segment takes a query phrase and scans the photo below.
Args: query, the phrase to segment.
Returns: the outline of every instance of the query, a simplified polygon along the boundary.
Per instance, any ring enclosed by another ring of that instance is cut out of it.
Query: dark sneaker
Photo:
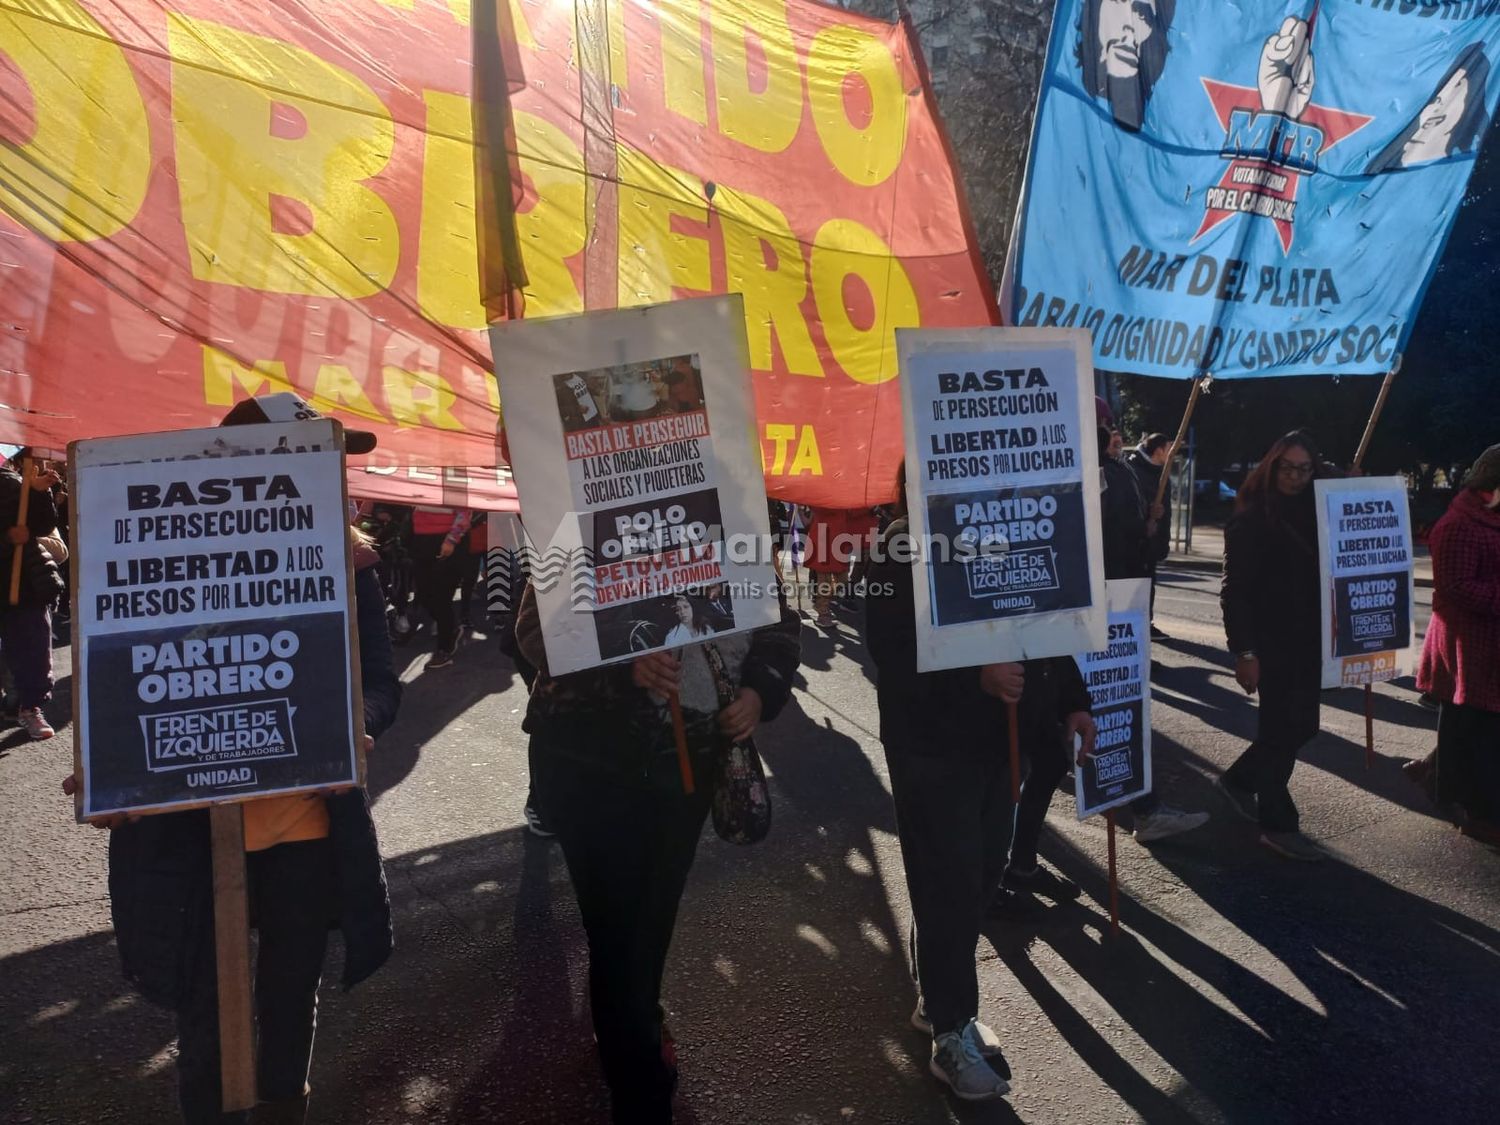
[[[1154,624],[1150,626],[1150,639],[1153,641],[1161,641],[1170,640],[1172,636]]]
[[[1440,709],[1441,702],[1436,696],[1431,693],[1424,692],[1418,696],[1416,703],[1424,709],[1435,712]]]
[[[1232,808],[1241,818],[1253,823],[1259,824],[1258,798],[1256,794],[1239,788],[1229,783],[1221,776],[1214,781],[1215,786],[1228,802]]]
[[[1327,857],[1321,848],[1298,831],[1286,832],[1263,832],[1259,842],[1270,850],[1286,859],[1304,862],[1318,862]]]
[[[1008,867],[1003,878],[1003,886],[1012,891],[1036,895],[1060,902],[1080,898],[1081,888],[1075,883],[1038,864],[1029,871],[1022,871]]]
[[[426,665],[426,669],[431,670],[444,668],[453,664],[455,659],[453,651],[440,649],[433,653]]]
[[[1038,919],[1042,910],[1034,896],[1027,894],[1019,894],[1001,885],[997,889],[987,905],[985,912],[987,918],[1005,921],[1026,921]]]
[[[1009,1092],[1009,1083],[990,1064],[979,1051],[972,1020],[962,1031],[948,1032],[934,1039],[929,1067],[931,1073],[946,1084],[958,1098],[968,1101],[981,1101],[997,1099]]]
[[[555,837],[556,833],[546,827],[540,815],[534,807],[528,804],[524,808],[523,813],[529,832],[539,838],[548,839]]]

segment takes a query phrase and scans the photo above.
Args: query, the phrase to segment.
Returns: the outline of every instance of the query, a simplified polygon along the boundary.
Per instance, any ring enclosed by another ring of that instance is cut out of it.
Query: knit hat
[[[1474,462],[1464,480],[1463,484],[1465,488],[1478,491],[1490,491],[1500,488],[1500,444],[1495,444],[1484,450]]]

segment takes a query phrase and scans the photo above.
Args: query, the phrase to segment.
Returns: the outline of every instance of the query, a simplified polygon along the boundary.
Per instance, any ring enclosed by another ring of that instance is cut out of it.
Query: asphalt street
[[[682,1064],[678,1121],[687,1125],[937,1125],[948,1122],[1495,1122],[1500,1098],[1500,853],[1461,837],[1400,774],[1400,763],[1432,747],[1436,717],[1418,707],[1409,681],[1376,691],[1376,761],[1365,767],[1361,694],[1326,693],[1322,729],[1291,782],[1307,833],[1328,847],[1329,863],[1297,866],[1266,853],[1210,788],[1253,731],[1254,707],[1234,684],[1222,646],[1214,569],[1177,564],[1164,572],[1157,617],[1173,639],[1157,647],[1154,706],[1157,787],[1173,805],[1213,811],[1207,828],[1149,849],[1120,837],[1123,937],[1108,936],[1104,822],[1075,820],[1072,798],[1058,794],[1043,845],[1044,860],[1083,885],[1081,901],[990,924],[978,948],[983,1016],[1000,1033],[1017,1078],[1006,1103],[964,1107],[926,1073],[927,1041],[907,1025],[914,994],[903,956],[909,913],[858,612],[843,611],[831,636],[806,625],[801,680],[792,705],[759,739],[772,779],[776,826],[766,843],[742,850],[705,835],[683,905],[667,977],[667,1002]],[[355,1125],[412,1122],[596,1125],[608,1119],[588,1026],[584,942],[559,849],[525,832],[524,688],[489,636],[473,634],[449,669],[425,671],[426,645],[397,650],[408,686],[400,720],[371,756],[372,793],[395,909],[398,950],[384,971],[347,996],[335,986],[339,951],[331,953],[313,1072],[312,1122]],[[107,912],[105,832],[76,825],[58,784],[72,764],[68,651],[59,646],[58,737],[36,745],[15,728],[0,732],[0,1124],[173,1121],[173,1022],[122,985]]]

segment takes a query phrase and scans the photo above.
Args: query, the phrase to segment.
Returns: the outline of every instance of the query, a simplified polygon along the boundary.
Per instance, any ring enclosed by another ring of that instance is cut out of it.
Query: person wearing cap
[[[1499,443],[1484,450],[1470,470],[1459,493],[1434,528],[1429,539],[1434,579],[1432,613],[1425,638],[1417,677],[1418,689],[1432,694],[1439,702],[1436,786],[1439,799],[1454,803],[1462,812],[1464,834],[1500,845],[1500,447]]]
[[[258,1031],[257,1084],[260,1103],[251,1115],[222,1113],[211,847],[206,809],[100,822],[111,829],[109,875],[112,914],[124,975],[148,1000],[172,1009],[177,1016],[179,1097],[183,1120],[191,1125],[252,1121],[260,1125],[290,1125],[304,1121],[310,1091],[307,1084],[316,1022],[317,998],[330,927],[338,926],[344,937],[343,985],[348,989],[378,970],[393,950],[390,905],[375,829],[364,789],[356,788],[332,795],[300,794],[249,801],[243,808],[250,921],[260,931],[253,992]],[[364,535],[349,527],[354,552],[355,592],[366,747],[394,721],[401,695],[385,620],[384,601],[375,568],[379,557]],[[280,422],[319,416],[296,395],[280,393],[241,402],[226,415],[221,425]],[[367,452],[376,445],[373,434],[345,429],[346,451]]]

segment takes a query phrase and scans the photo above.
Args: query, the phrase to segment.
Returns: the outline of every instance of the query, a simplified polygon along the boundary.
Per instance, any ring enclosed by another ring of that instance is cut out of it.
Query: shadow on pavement
[[[987,934],[1000,956],[1077,1054],[1147,1121],[1435,1120],[1476,1121],[1491,1118],[1500,1090],[1500,1049],[1494,1041],[1492,1015],[1500,957],[1500,932],[1332,860],[1309,870],[1266,856],[1225,864],[1204,863],[1202,846],[1153,849],[1154,858],[1221,917],[1217,930],[1201,938],[1122,895],[1122,938],[1109,938],[1105,875],[1089,857],[1050,833],[1042,850],[1095,901],[1046,909],[1034,923],[996,925]],[[1139,1048],[1125,1053],[1118,1018],[1186,1082],[1170,1096],[1149,1079]],[[1038,947],[1046,946],[1098,995],[1080,1000],[1076,987],[1037,967]]]
[[[907,1024],[914,995],[886,885],[900,885],[901,872],[881,872],[877,836],[895,831],[888,793],[857,740],[807,717],[796,699],[759,740],[772,775],[776,822],[767,842],[737,849],[706,833],[685,897],[666,978],[665,1001],[683,1065],[677,1119],[683,1125],[766,1125],[773,1122],[999,1123],[1016,1119],[1006,1104],[971,1107],[952,1104],[926,1070],[928,1041]],[[322,998],[310,1122],[385,1125],[418,1121],[520,1125],[604,1125],[608,1101],[589,1032],[586,947],[560,849],[518,827],[392,857],[387,862],[397,934],[397,952],[383,970],[347,996],[335,985],[342,957],[335,936]],[[0,1069],[0,1122],[11,1125],[5,1109],[48,1123],[172,1121],[175,1108],[172,1017],[133,997],[122,984],[113,939],[103,932],[0,960],[0,1025],[9,1030]],[[406,735],[430,722],[408,698]]]

